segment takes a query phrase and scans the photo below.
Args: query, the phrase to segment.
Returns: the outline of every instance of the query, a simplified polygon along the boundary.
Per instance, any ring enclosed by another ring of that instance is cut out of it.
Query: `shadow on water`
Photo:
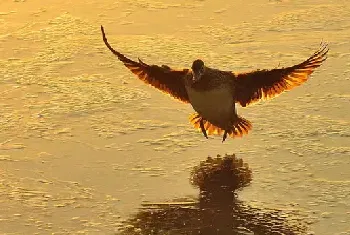
[[[134,217],[127,221],[122,234],[145,234],[164,235],[197,234],[219,235],[234,234],[257,234],[261,235],[276,234],[306,234],[306,227],[302,220],[280,210],[263,209],[250,206],[239,200],[236,192],[249,185],[252,179],[252,175],[248,165],[233,155],[227,155],[223,158],[218,155],[217,158],[209,158],[198,166],[194,168],[191,174],[191,181],[192,185],[201,189],[198,198],[194,199],[187,198],[180,201],[176,200],[168,203],[151,203],[143,204],[141,210]]]

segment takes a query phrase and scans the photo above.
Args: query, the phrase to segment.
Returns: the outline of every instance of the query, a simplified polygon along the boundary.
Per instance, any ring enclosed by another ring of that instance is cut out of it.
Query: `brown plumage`
[[[244,107],[249,104],[260,100],[274,97],[284,91],[289,90],[305,82],[310,74],[326,60],[326,55],[328,51],[327,45],[323,44],[318,51],[315,52],[312,56],[302,63],[290,67],[268,70],[261,70],[245,73],[241,73],[235,74],[237,91],[236,96],[236,100]]]
[[[234,73],[230,71],[223,71],[206,67],[202,60],[195,60],[192,65],[191,69],[174,70],[165,65],[160,66],[147,64],[138,59],[138,62],[131,60],[112,48],[107,40],[103,27],[101,26],[103,40],[108,49],[122,61],[126,67],[142,81],[153,86],[177,99],[186,103],[190,103],[197,113],[190,115],[190,121],[194,127],[202,131],[204,136],[208,139],[207,134],[215,134],[219,135],[223,134],[223,142],[227,136],[240,137],[244,134],[248,133],[252,126],[249,121],[236,114],[235,103],[239,103],[243,107],[260,100],[274,97],[284,91],[300,85],[307,80],[310,74],[325,61],[328,48],[326,44],[322,44],[319,50],[314,53],[310,58],[299,64],[290,67],[268,70],[260,70],[244,73]]]
[[[123,62],[126,67],[140,79],[146,83],[151,85],[172,96],[186,103],[189,103],[189,99],[186,91],[183,77],[188,73],[188,69],[178,70],[174,70],[169,67],[165,65],[161,66],[153,65],[149,65],[145,63],[138,59],[138,62],[129,59],[122,54],[112,48],[108,42],[106,37],[104,31],[103,27],[101,26],[102,33],[105,44],[111,52],[117,56],[119,60]]]

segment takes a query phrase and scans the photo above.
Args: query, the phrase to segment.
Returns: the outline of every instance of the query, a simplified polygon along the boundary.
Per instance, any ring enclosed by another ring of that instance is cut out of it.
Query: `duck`
[[[151,65],[143,62],[139,57],[137,61],[131,59],[114,49],[108,42],[103,26],[101,25],[102,38],[106,47],[134,74],[141,80],[178,100],[191,105],[195,111],[189,118],[190,123],[197,129],[202,132],[203,136],[208,139],[208,135],[222,135],[222,143],[226,140],[228,136],[232,138],[245,136],[252,129],[252,125],[250,121],[237,114],[236,104],[244,107],[262,100],[273,98],[302,84],[307,81],[310,76],[327,58],[327,54],[329,50],[327,43],[322,42],[318,50],[301,63],[292,66],[279,68],[256,70],[245,72],[226,71],[209,67],[200,59],[194,60],[190,68],[178,69],[174,69],[166,65]]]

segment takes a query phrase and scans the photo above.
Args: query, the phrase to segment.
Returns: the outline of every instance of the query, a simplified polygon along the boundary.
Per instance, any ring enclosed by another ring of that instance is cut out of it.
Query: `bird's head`
[[[198,59],[194,61],[191,68],[192,68],[193,80],[193,82],[196,82],[200,80],[205,71],[205,69],[204,62],[202,60]]]

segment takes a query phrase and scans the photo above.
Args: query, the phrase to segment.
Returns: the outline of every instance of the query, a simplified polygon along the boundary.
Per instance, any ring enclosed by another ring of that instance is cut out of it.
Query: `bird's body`
[[[188,94],[190,103],[195,111],[201,116],[211,123],[223,129],[231,123],[237,117],[235,109],[234,92],[232,84],[233,80],[232,78],[232,74],[226,73],[222,71],[209,68],[205,68],[205,74],[201,78],[201,80],[195,83],[191,83],[192,78],[191,74],[185,78],[187,82],[185,84],[186,89]]]
[[[209,90],[203,90],[205,91],[197,90],[190,86],[186,86],[189,97],[190,102],[194,110],[203,117],[210,122],[223,128],[234,118],[235,114],[235,103],[232,96],[232,91],[226,87],[219,87]]]
[[[207,134],[223,134],[223,142],[228,135],[232,137],[241,136],[248,133],[252,126],[249,121],[237,115],[235,104],[238,103],[244,107],[259,100],[273,97],[283,92],[299,85],[306,81],[309,75],[325,60],[328,49],[326,45],[324,45],[308,59],[301,63],[290,67],[268,70],[260,70],[244,73],[237,73],[210,68],[205,66],[203,60],[195,60],[192,65],[191,69],[175,70],[166,65],[161,66],[153,65],[148,65],[140,60],[137,62],[129,59],[111,47],[107,41],[102,25],[101,28],[104,42],[108,49],[119,58],[124,64],[128,68],[143,81],[180,100],[186,103],[190,103],[197,113],[190,115],[190,121],[194,127],[200,129],[207,139]]]

